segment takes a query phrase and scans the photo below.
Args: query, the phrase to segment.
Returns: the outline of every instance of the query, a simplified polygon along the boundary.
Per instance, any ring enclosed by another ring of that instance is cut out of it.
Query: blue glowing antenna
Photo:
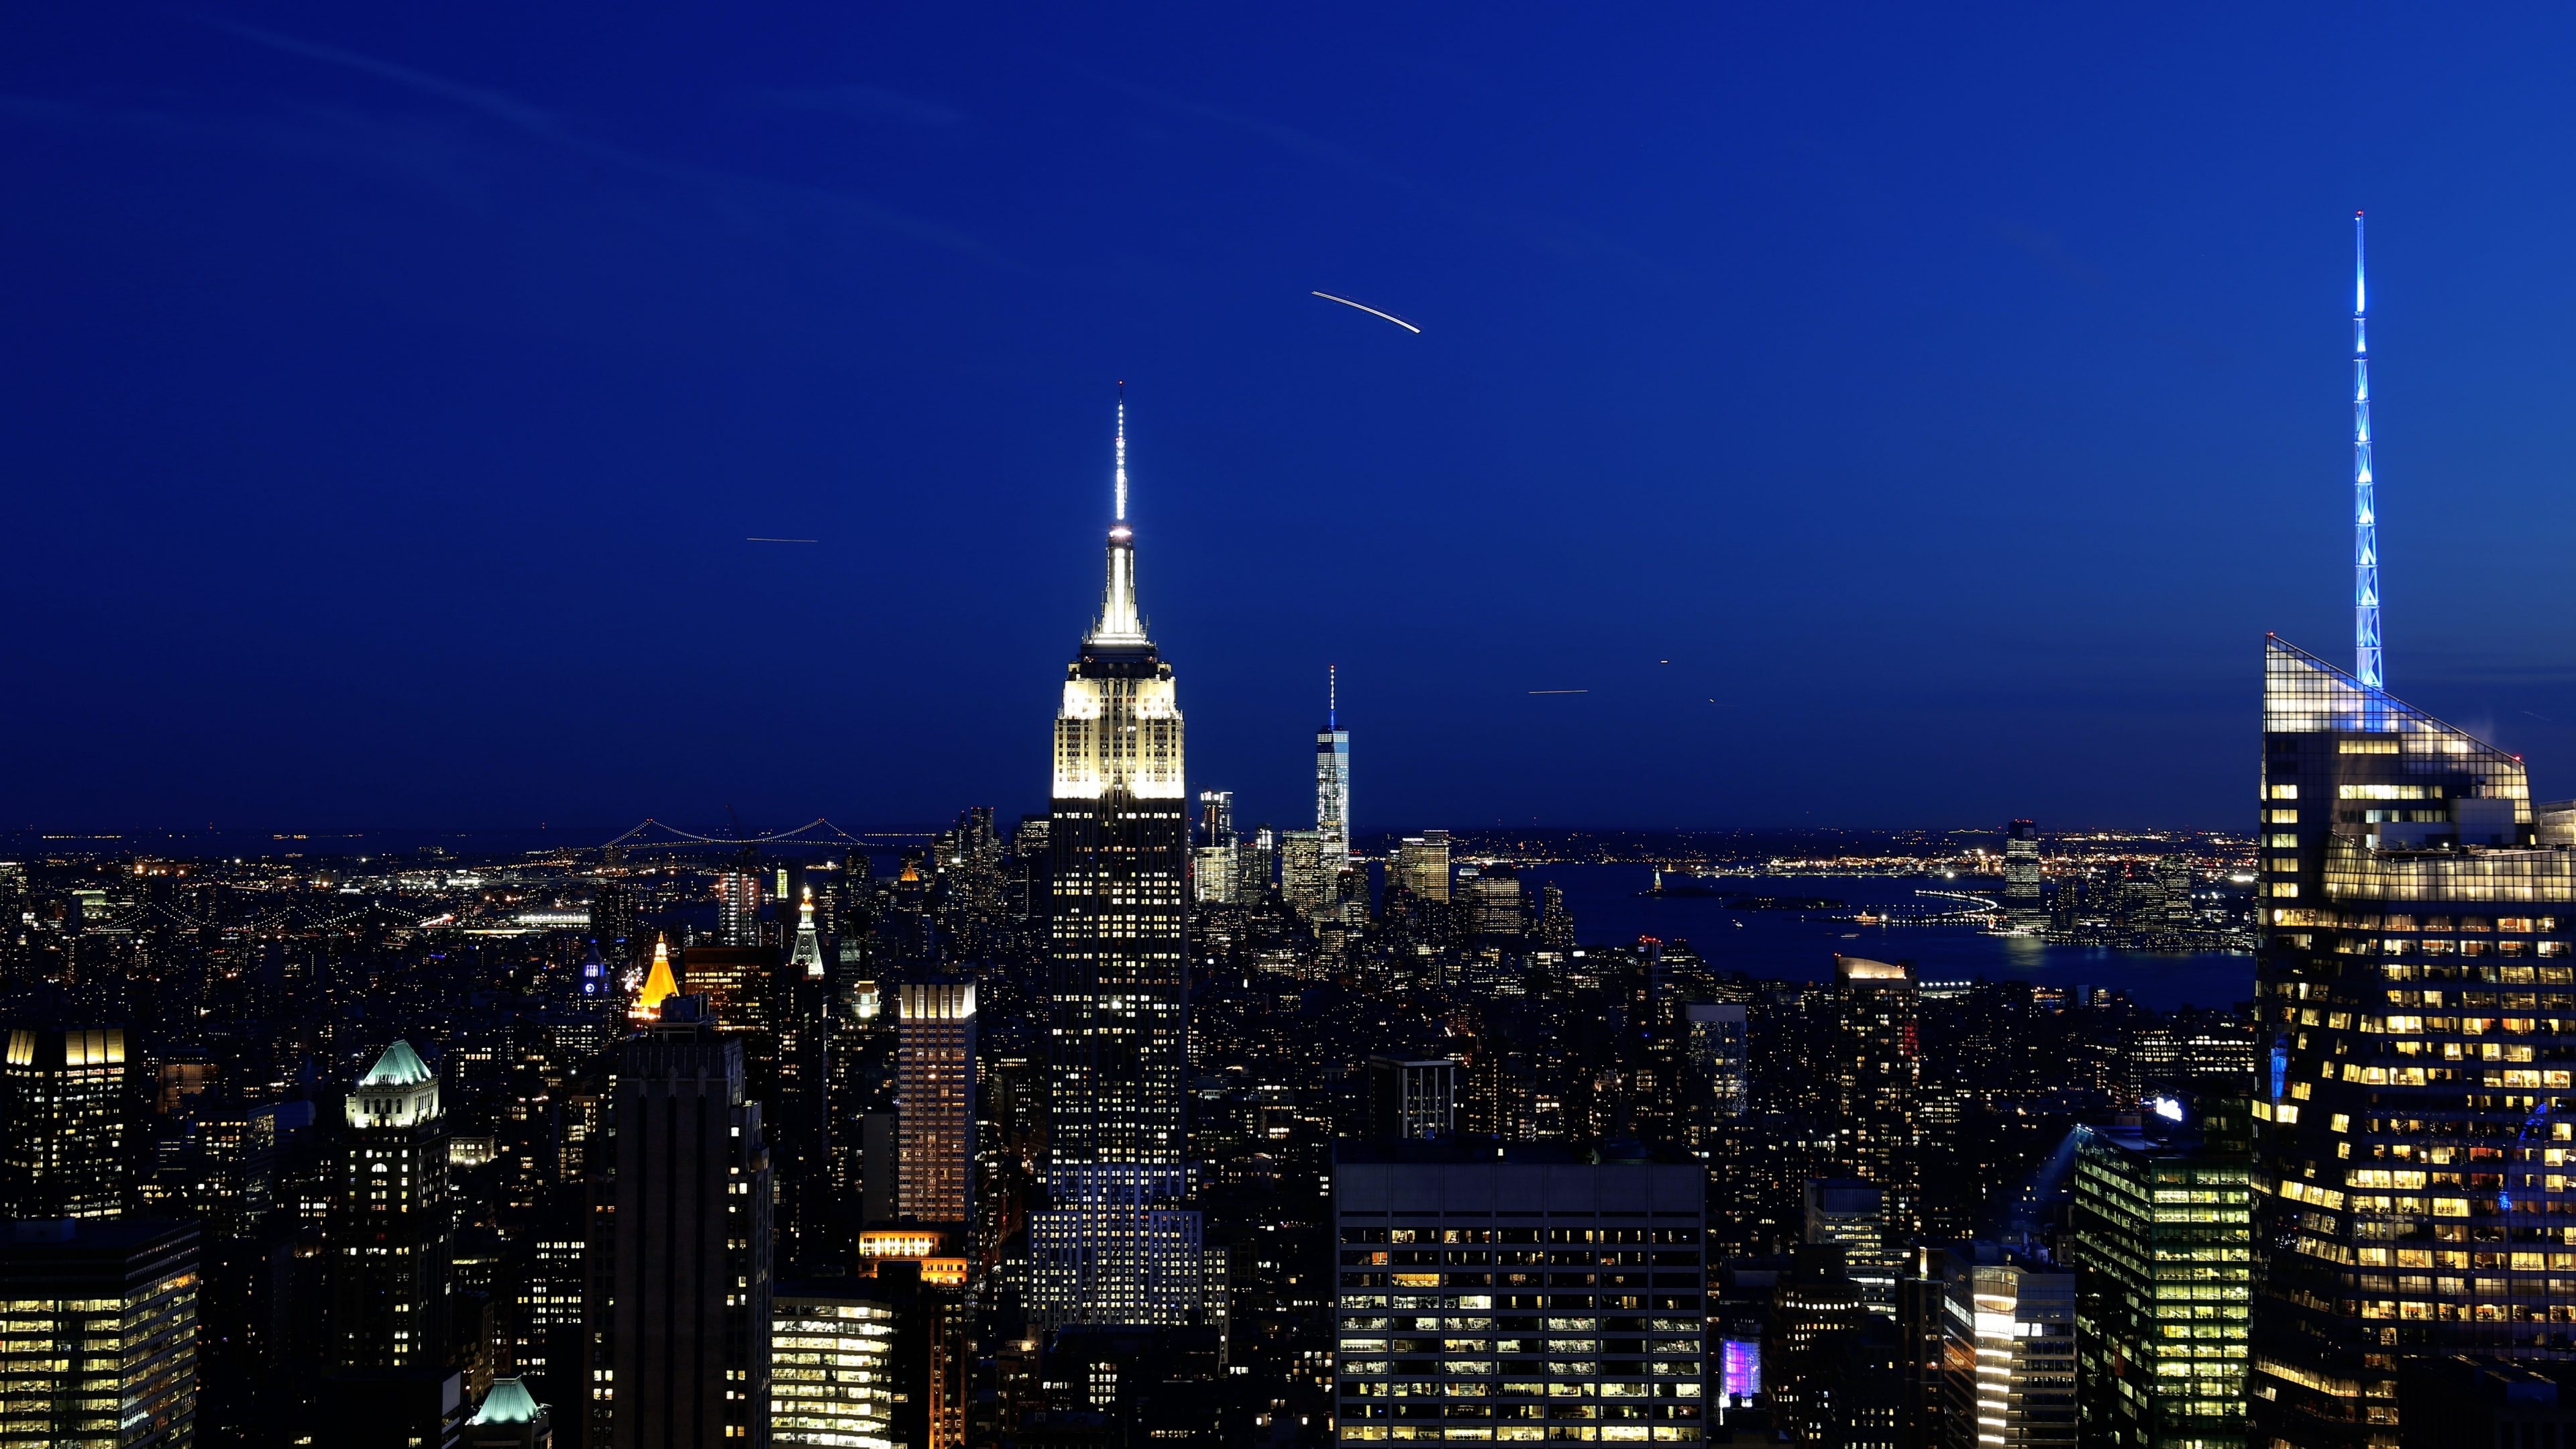
[[[2356,594],[2356,678],[2374,691],[2385,687],[2381,625],[2381,607],[2371,435],[2366,332],[2366,297],[2362,212],[2355,211],[2356,290],[2353,323],[2354,433],[2354,499]]]

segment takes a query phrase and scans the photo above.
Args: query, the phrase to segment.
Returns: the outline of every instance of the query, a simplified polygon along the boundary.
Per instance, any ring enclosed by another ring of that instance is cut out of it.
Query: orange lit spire
[[[666,938],[658,938],[646,980],[630,1013],[634,1020],[648,1021],[657,1020],[663,1001],[679,993],[670,963]]]

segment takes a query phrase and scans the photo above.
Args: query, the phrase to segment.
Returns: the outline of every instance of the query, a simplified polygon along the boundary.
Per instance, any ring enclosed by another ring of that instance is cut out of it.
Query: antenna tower
[[[2356,290],[2353,323],[2355,581],[2356,630],[2355,678],[2372,690],[2384,689],[2384,666],[2381,629],[2381,603],[2371,436],[2366,332],[2366,294],[2362,211],[2355,211]]]

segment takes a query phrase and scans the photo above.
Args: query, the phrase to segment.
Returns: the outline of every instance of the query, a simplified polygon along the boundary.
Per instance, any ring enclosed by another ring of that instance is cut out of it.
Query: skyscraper
[[[0,1440],[19,1445],[112,1446],[116,1449],[172,1449],[195,1442],[201,1269],[194,1223],[53,1220],[14,1222],[0,1229],[0,1309],[6,1312],[5,1349],[0,1349]]]
[[[683,995],[666,1002],[660,1021],[627,1040],[619,1050],[606,1175],[595,1182],[590,1246],[591,1444],[612,1449],[686,1449],[738,1439],[756,1445],[769,1443],[772,1186],[759,1102],[747,1095],[742,1041],[702,1018],[704,999]]]
[[[898,1378],[898,1305],[866,1290],[862,1279],[824,1283],[781,1285],[772,1298],[773,1443],[782,1446],[874,1446],[897,1442],[898,1417],[906,1403],[925,1394],[927,1384],[906,1384]]]
[[[1350,849],[1350,734],[1338,724],[1337,691],[1337,667],[1328,666],[1328,706],[1326,722],[1316,735],[1316,833],[1320,839],[1325,880],[1333,880],[1348,866]]]
[[[2006,925],[2015,932],[2036,933],[2046,922],[2038,833],[2032,820],[2013,820],[2006,827],[2004,850],[2005,883],[2003,901]]]
[[[5,1032],[5,1057],[0,1057],[0,1218],[95,1218],[115,1216],[123,1210],[126,1183],[127,1085],[126,1032],[121,1028],[70,1028],[19,1026]]]
[[[2047,1269],[1989,1243],[1970,1243],[1943,1255],[1944,1342],[1946,1443],[1959,1449],[1992,1444],[2031,1449],[2071,1449],[2078,1443],[2075,1275]]]
[[[2576,853],[2535,846],[2524,762],[2275,638],[2267,640],[2261,813],[2263,938],[2257,964],[2257,1005],[2271,1046],[2256,1115],[2258,1237],[2270,1254],[2254,1316],[2252,1413],[2258,1433],[2313,1445],[2394,1441],[2401,1360],[2440,1354],[2565,1355],[2575,1319],[2576,1199],[2560,1166],[2576,1133],[2576,1096],[2568,1092],[2576,1029]]]
[[[1193,856],[1193,899],[1199,904],[1231,904],[1236,900],[1238,880],[1237,843],[1231,817],[1231,791],[1201,790],[1199,794],[1200,814]]]
[[[762,874],[750,848],[746,846],[740,859],[718,875],[716,886],[719,914],[719,935],[722,944],[731,947],[751,947],[761,944],[759,915],[763,894]]]
[[[1186,1209],[1185,1141],[1187,849],[1182,717],[1170,667],[1147,635],[1137,602],[1133,534],[1127,521],[1123,400],[1116,441],[1115,502],[1100,612],[1067,670],[1053,735],[1050,849],[1050,1133],[1047,1183],[1053,1207],[1032,1217],[1032,1308],[1044,1322],[1144,1323],[1184,1321],[1198,1312],[1200,1263],[1198,1214]]]
[[[1843,1172],[1881,1188],[1886,1195],[1884,1220],[1891,1242],[1902,1243],[1918,1229],[1919,1199],[1916,1178],[1916,1091],[1919,1063],[1915,976],[1912,966],[1838,955],[1836,1056],[1837,1156]]]
[[[1389,884],[1399,885],[1421,899],[1446,903],[1450,898],[1450,840],[1447,830],[1431,829],[1418,836],[1405,836],[1394,851],[1389,870]]]
[[[972,1220],[972,1182],[974,1170],[976,990],[972,981],[945,980],[902,984],[899,993],[898,1049],[899,1213],[906,1219],[922,1223],[963,1224]]]
[[[387,1047],[346,1098],[347,1142],[330,1226],[331,1350],[335,1367],[350,1370],[436,1369],[444,1363],[449,1305],[451,1234],[447,1143],[437,1078],[407,1041],[398,1040]]]
[[[1448,1057],[1413,1059],[1381,1054],[1369,1058],[1370,1135],[1379,1140],[1448,1137],[1456,1130],[1457,1062]]]
[[[2243,1100],[2214,1102],[2195,1131],[2146,1113],[2143,1126],[2081,1128],[2072,1196],[2070,1264],[2078,1274],[2079,1405],[2086,1436],[2099,1443],[2162,1449],[2245,1442],[2250,1315],[2254,1282],[2251,1157]]]
[[[1337,876],[1327,867],[1329,843],[1320,831],[1287,831],[1281,841],[1281,890],[1283,902],[1300,918],[1312,920],[1334,901]]]

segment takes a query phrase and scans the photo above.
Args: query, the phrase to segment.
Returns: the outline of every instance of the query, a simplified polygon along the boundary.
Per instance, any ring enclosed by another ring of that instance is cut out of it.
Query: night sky
[[[1192,784],[1237,788],[1245,819],[1305,824],[1327,662],[1339,664],[1362,828],[1494,825],[2249,825],[2264,631],[2348,662],[2350,214],[2367,207],[2391,690],[2532,757],[2541,795],[2576,794],[2576,580],[2570,570],[2576,24],[2563,10],[1653,7],[243,6],[18,6],[0,27],[0,679],[0,822],[15,828],[624,825],[635,820],[890,823],[1042,808],[1056,687],[1098,596],[1116,382],[1126,380],[1142,598],[1187,710]],[[1319,288],[1418,322],[1421,336],[1308,295]]]

